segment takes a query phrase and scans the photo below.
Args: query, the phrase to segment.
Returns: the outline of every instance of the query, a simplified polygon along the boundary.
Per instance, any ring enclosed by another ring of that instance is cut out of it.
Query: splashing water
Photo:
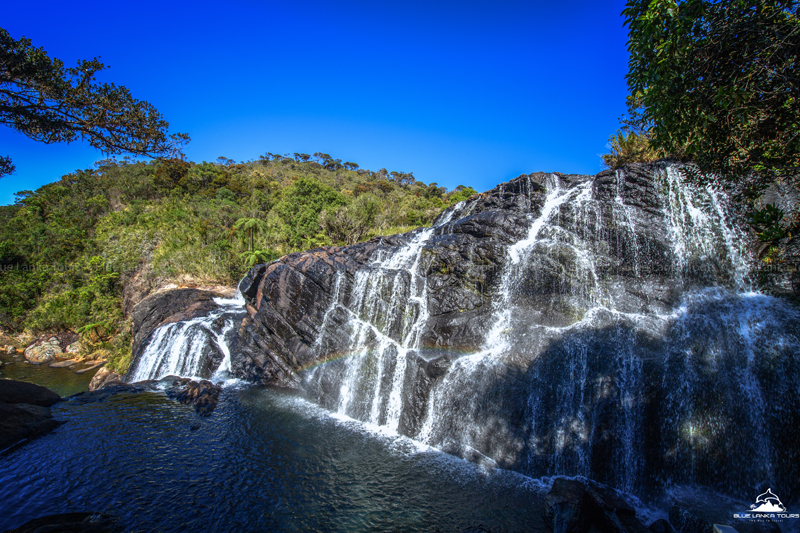
[[[244,314],[245,301],[239,290],[233,299],[214,298],[215,303],[220,307],[205,316],[163,325],[152,332],[150,338],[145,342],[126,377],[127,382],[158,379],[171,375],[185,377],[209,379],[215,376],[220,377],[230,372],[231,364],[229,342]]]

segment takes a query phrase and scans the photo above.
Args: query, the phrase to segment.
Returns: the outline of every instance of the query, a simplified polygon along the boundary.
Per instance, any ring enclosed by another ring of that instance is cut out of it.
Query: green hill
[[[453,191],[416,181],[412,173],[365,170],[325,154],[282,156],[269,153],[257,160],[241,164],[221,157],[216,163],[195,163],[178,160],[155,160],[150,162],[104,160],[93,169],[77,171],[37,190],[18,192],[15,205],[0,207],[0,325],[9,334],[30,334],[67,330],[79,333],[87,350],[109,359],[110,368],[123,371],[130,359],[130,329],[127,317],[131,307],[148,292],[169,283],[188,285],[234,285],[250,265],[271,260],[291,252],[332,244],[350,244],[379,235],[389,235],[429,224],[442,209],[475,193],[473,189],[460,186]]]

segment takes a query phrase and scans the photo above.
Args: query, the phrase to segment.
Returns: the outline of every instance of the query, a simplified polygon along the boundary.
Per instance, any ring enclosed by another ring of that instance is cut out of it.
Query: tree
[[[96,148],[107,154],[128,153],[153,157],[179,154],[179,147],[190,139],[183,133],[168,135],[169,125],[151,104],[135,99],[125,87],[95,81],[95,75],[106,68],[97,58],[79,61],[76,68],[65,68],[61,60],[49,57],[43,49],[34,47],[29,39],[23,37],[16,41],[6,30],[0,28],[0,124],[10,127],[33,139],[44,143],[71,142],[80,137]],[[11,173],[15,169],[9,157],[0,157],[0,176]]]
[[[266,222],[260,219],[254,218],[240,218],[234,223],[233,231],[244,231],[248,236],[249,244],[248,249],[249,253],[253,251],[254,235],[262,232],[266,230],[267,226]]]
[[[641,101],[644,121],[652,125],[650,143],[665,153],[682,153],[695,164],[699,174],[714,173],[720,181],[739,186],[744,198],[757,198],[770,183],[778,179],[796,179],[800,165],[800,28],[798,0],[629,0],[623,12],[629,31],[629,88]]]

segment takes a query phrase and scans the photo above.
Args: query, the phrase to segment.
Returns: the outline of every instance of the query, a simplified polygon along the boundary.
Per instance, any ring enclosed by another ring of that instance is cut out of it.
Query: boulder
[[[584,481],[575,479],[557,478],[546,497],[547,517],[552,520],[554,533],[582,533],[593,531],[608,533],[652,533],[636,517],[635,510],[612,488],[588,480]]]
[[[51,411],[48,407],[61,400],[58,395],[44,387],[29,383],[4,379],[0,379],[0,450],[4,450],[13,445],[48,433],[59,426],[61,422],[53,419]]]
[[[5,379],[0,379],[0,402],[10,404],[19,404],[23,403],[45,407],[49,407],[61,400],[60,396],[47,388],[31,383]]]
[[[200,416],[209,416],[216,407],[221,390],[221,386],[214,384],[207,380],[194,381],[187,378],[178,378],[173,383],[173,387],[167,390],[167,396],[175,399],[184,404],[192,404]]]
[[[72,332],[59,332],[59,333],[40,336],[36,339],[25,349],[24,353],[25,359],[34,364],[40,364],[49,363],[55,361],[57,357],[65,357],[64,353],[68,346],[77,341],[78,335]]]
[[[55,355],[62,352],[57,339],[53,338],[53,340],[42,341],[27,347],[24,353],[26,360],[35,364],[40,364],[49,363],[55,361]]]
[[[89,391],[93,391],[98,390],[115,383],[121,383],[122,379],[120,375],[105,367],[99,369],[90,382],[88,388]]]
[[[6,347],[5,352],[8,355],[16,355],[17,351],[16,347],[12,345]]]

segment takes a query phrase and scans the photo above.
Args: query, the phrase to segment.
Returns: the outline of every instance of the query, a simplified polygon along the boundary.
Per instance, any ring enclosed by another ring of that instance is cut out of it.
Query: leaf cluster
[[[800,75],[797,70],[800,57],[800,23],[797,0],[629,0],[623,13],[629,30],[629,89],[642,101],[644,121],[650,124],[650,143],[665,153],[682,153],[694,163],[701,173],[713,174],[721,181],[741,184],[748,197],[755,198],[774,180],[782,178],[796,179],[800,165]]]

